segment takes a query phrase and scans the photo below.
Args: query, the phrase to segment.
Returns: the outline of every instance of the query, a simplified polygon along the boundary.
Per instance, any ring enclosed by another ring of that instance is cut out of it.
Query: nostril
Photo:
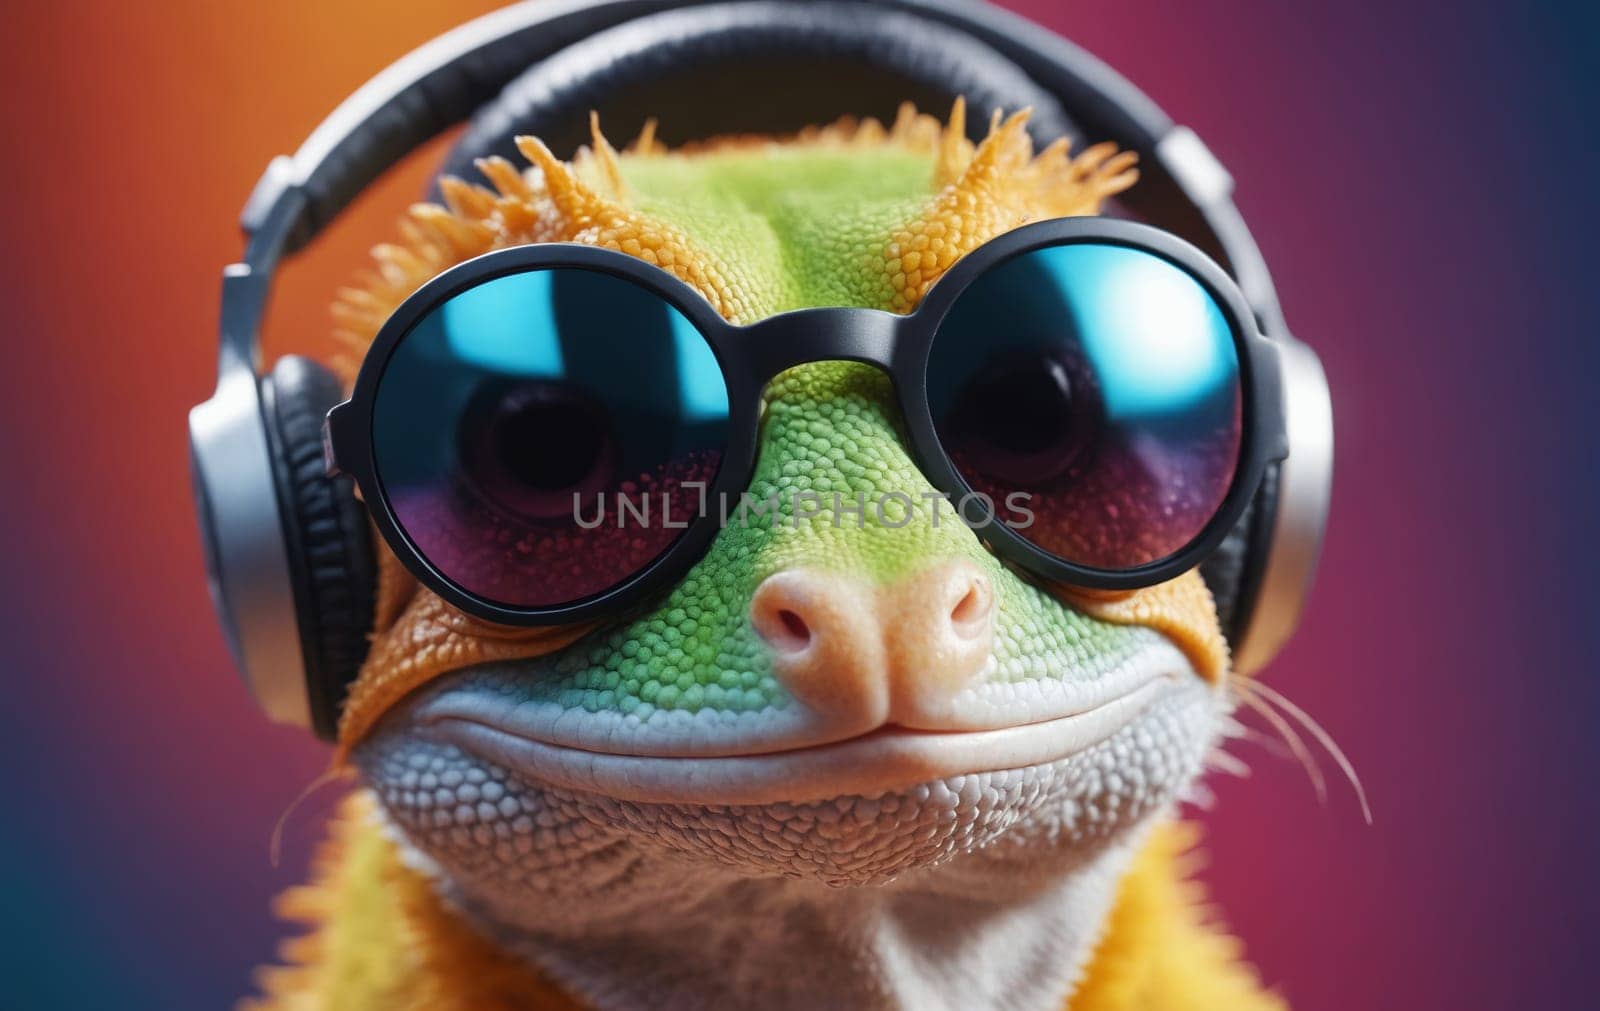
[[[781,609],[777,616],[788,641],[785,647],[796,650],[802,649],[809,644],[811,637],[811,630],[803,618],[797,612],[787,609]]]
[[[992,595],[987,581],[977,577],[970,583],[966,591],[955,604],[950,613],[950,620],[956,632],[966,638],[975,638],[987,631],[992,603]]]
[[[981,606],[977,588],[971,588],[958,602],[951,613],[952,620],[958,624],[962,624],[970,622]]]
[[[889,708],[889,682],[876,586],[833,572],[796,568],[770,574],[754,589],[749,608],[751,628],[770,657],[772,675],[808,714],[841,734],[863,733],[883,723]]]
[[[791,660],[811,652],[817,640],[829,637],[830,618],[826,587],[808,573],[786,572],[766,579],[755,591],[750,606],[750,615],[754,629],[777,656]]]

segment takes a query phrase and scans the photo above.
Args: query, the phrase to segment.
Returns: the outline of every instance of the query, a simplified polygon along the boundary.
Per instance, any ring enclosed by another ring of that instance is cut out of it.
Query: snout
[[[787,569],[763,580],[749,605],[752,624],[771,650],[774,673],[794,699],[830,723],[859,732],[886,725],[935,729],[949,721],[953,699],[981,673],[990,656],[994,633],[995,591],[990,581],[971,561],[957,560],[935,565],[893,582],[879,584],[812,568]]]

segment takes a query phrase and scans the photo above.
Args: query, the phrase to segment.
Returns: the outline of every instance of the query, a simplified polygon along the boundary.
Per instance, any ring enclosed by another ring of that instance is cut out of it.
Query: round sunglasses
[[[618,613],[682,577],[727,522],[824,522],[840,502],[753,503],[746,493],[755,470],[764,390],[780,371],[832,359],[867,363],[889,374],[913,458],[928,481],[995,554],[1040,579],[1084,588],[1126,590],[1163,582],[1199,564],[1236,523],[1270,462],[1287,456],[1277,350],[1259,331],[1232,279],[1200,251],[1160,229],[1110,218],[1068,218],[1025,225],[968,253],[937,281],[911,315],[852,308],[800,308],[743,327],[726,322],[696,291],[661,268],[620,252],[571,244],[528,245],[491,252],[443,272],[409,297],[384,324],[364,360],[351,399],[330,411],[325,436],[330,472],[353,475],[384,539],[422,583],[467,614],[506,625],[578,622]],[[845,500],[852,520],[902,525],[926,490],[890,489],[877,501]]]

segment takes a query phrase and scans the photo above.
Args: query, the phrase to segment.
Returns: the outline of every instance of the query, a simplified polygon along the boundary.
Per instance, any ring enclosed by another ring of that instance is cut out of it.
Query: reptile
[[[752,495],[781,503],[765,522],[726,526],[688,574],[646,608],[601,625],[506,629],[465,615],[422,587],[384,550],[371,651],[343,706],[335,765],[359,778],[315,860],[311,882],[281,896],[278,913],[303,926],[242,1008],[974,1007],[1104,1009],[1279,1008],[1190,879],[1196,834],[1175,812],[1229,736],[1237,689],[1214,605],[1197,572],[1126,594],[1046,586],[1007,567],[939,505],[909,454],[886,376],[863,364],[819,361],[789,370],[766,389]],[[526,164],[483,159],[480,182],[442,178],[440,202],[415,205],[334,307],[348,372],[398,303],[443,269],[495,248],[559,240],[608,247],[664,267],[737,324],[808,306],[857,306],[906,313],[963,253],[1028,221],[1093,213],[1137,180],[1136,156],[1110,146],[1033,148],[1024,111],[993,119],[982,142],[970,142],[959,100],[945,122],[905,106],[893,123],[847,120],[788,136],[722,136],[667,150],[650,127],[619,152],[600,131],[567,162],[531,136],[517,139]],[[919,521],[798,522],[794,491],[908,494]]]

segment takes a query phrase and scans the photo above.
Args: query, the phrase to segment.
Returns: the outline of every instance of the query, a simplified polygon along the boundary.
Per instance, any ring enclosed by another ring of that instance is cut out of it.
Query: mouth
[[[1136,722],[1157,701],[1196,676],[1176,650],[1156,650],[1144,662],[1124,665],[1121,676],[1080,697],[1068,711],[1057,709],[1046,718],[981,729],[883,726],[843,739],[783,747],[747,742],[743,753],[685,754],[643,754],[552,740],[555,734],[529,732],[533,728],[499,707],[449,704],[448,694],[423,707],[417,717],[425,734],[500,766],[532,782],[634,802],[733,805],[810,802],[845,796],[871,796],[958,776],[1034,766],[1060,761],[1092,748]],[[620,738],[608,734],[602,744],[615,745]]]

